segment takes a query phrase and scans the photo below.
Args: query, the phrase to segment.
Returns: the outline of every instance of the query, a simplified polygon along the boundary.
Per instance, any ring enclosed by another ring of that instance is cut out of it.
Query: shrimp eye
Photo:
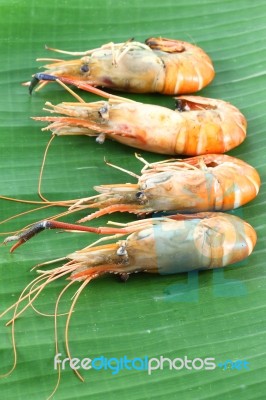
[[[148,200],[144,192],[145,191],[140,191],[135,194],[137,201],[138,199],[139,204],[143,204],[147,203]]]
[[[89,67],[88,64],[83,64],[85,65],[82,65],[80,69],[81,71],[81,72],[85,73],[89,71]]]
[[[181,112],[185,110],[184,107],[184,102],[180,99],[176,99],[175,103],[176,109],[177,111]]]
[[[141,191],[140,191],[136,193],[136,198],[138,199],[142,199],[144,197],[144,193]]]
[[[105,105],[101,107],[98,112],[99,116],[105,120],[108,120],[109,114],[109,109],[107,105]]]

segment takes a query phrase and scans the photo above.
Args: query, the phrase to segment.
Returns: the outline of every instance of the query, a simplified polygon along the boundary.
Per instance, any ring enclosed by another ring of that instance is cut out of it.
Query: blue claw
[[[43,80],[44,81],[54,81],[59,78],[57,77],[52,75],[41,73],[36,73],[31,81],[29,88],[29,93],[32,94],[33,89],[38,85],[39,81]]]

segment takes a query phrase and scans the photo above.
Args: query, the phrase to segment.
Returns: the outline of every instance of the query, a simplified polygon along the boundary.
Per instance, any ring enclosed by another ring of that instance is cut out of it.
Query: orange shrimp
[[[81,292],[91,280],[108,273],[119,274],[124,281],[132,273],[141,272],[165,275],[191,271],[199,269],[204,270],[223,267],[242,260],[251,254],[256,243],[256,232],[248,223],[235,216],[221,213],[200,213],[192,215],[174,215],[166,217],[154,218],[126,224],[121,228],[95,228],[53,221],[44,221],[35,225],[18,235],[7,238],[5,244],[14,240],[18,242],[12,247],[12,251],[38,233],[46,229],[62,229],[115,235],[110,237],[104,237],[100,240],[108,240],[129,235],[126,239],[114,243],[96,246],[97,242],[66,257],[69,261],[62,266],[48,270],[40,270],[41,276],[33,280],[22,292],[18,300],[0,315],[1,317],[14,308],[13,316],[7,324],[12,324],[13,345],[15,357],[14,365],[6,375],[12,372],[16,365],[16,351],[14,333],[15,320],[30,306],[34,307],[33,303],[47,285],[64,276],[68,276],[71,282],[64,287],[57,299],[55,307],[55,355],[59,354],[57,326],[58,305],[62,295],[75,282],[83,281],[73,298],[71,306],[68,313],[65,330],[66,353],[69,360],[72,360],[68,339],[70,320],[75,305]],[[58,388],[60,380],[60,365],[57,366],[58,378],[50,399]],[[73,370],[80,379],[84,380],[79,371],[73,366]],[[18,307],[26,301],[26,305],[18,312]]]
[[[70,207],[70,210],[84,208],[84,204],[89,208],[99,208],[100,210],[83,218],[78,222],[84,222],[114,212],[129,212],[138,214],[162,211],[175,211],[183,213],[190,213],[204,211],[226,211],[242,206],[256,197],[260,187],[260,178],[256,169],[243,161],[227,155],[210,154],[182,160],[168,160],[150,164],[143,159],[137,156],[145,164],[140,176],[115,166],[113,166],[138,178],[138,184],[120,184],[95,186],[95,190],[102,194],[82,199]]]
[[[91,245],[67,257],[72,260],[76,267],[72,275],[72,279],[83,280],[89,277],[95,277],[107,272],[127,273],[140,272],[167,274],[174,274],[180,272],[186,272],[197,269],[208,269],[222,267],[239,261],[251,254],[256,243],[256,233],[250,225],[236,216],[219,212],[203,212],[188,215],[176,214],[164,217],[146,219],[125,224],[123,228],[109,227],[90,227],[50,220],[44,220],[33,225],[19,234],[5,239],[4,244],[14,241],[16,242],[11,249],[12,252],[37,234],[47,229],[56,229],[112,235],[118,237],[130,234],[127,239],[114,244],[110,244],[97,247]],[[109,236],[99,240],[110,240]],[[187,243],[183,242],[186,237]]]
[[[81,59],[67,61],[55,59],[54,63],[46,65],[47,70],[43,73],[36,74],[31,82],[26,83],[31,91],[40,81],[45,82],[45,74],[51,75],[72,80],[77,85],[82,84],[84,89],[86,85],[91,86],[98,86],[123,91],[141,93],[149,93],[176,94],[193,93],[200,90],[212,81],[215,74],[212,62],[207,54],[199,47],[183,41],[161,38],[149,38],[143,43],[129,40],[123,43],[108,43],[99,48],[82,52],[69,52],[56,49],[49,49],[58,52],[73,55],[83,55]],[[38,59],[43,62],[47,59]]]
[[[176,107],[174,111],[165,107],[140,103],[116,96],[112,96],[100,91],[110,100],[91,103],[80,102],[64,103],[54,105],[47,101],[45,111],[62,114],[63,116],[36,117],[32,119],[53,122],[42,130],[50,130],[57,135],[76,135],[97,136],[96,141],[102,143],[106,137],[136,148],[157,153],[174,155],[179,154],[195,156],[210,153],[223,153],[239,145],[246,138],[246,119],[237,108],[225,101],[195,96],[183,96],[176,98]]]

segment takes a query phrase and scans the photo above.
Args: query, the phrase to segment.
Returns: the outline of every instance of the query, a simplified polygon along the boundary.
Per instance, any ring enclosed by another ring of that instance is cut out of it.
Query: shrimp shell
[[[7,238],[4,242],[17,241],[10,251],[12,251],[40,232],[46,229],[62,229],[113,235],[117,237],[129,235],[125,240],[120,240],[116,243],[98,246],[91,245],[66,257],[71,260],[74,268],[71,275],[71,279],[78,280],[84,280],[90,277],[96,277],[105,273],[124,273],[143,272],[165,274],[172,274],[200,269],[209,269],[223,267],[241,260],[250,255],[256,243],[256,232],[248,223],[235,216],[222,213],[203,212],[189,215],[174,214],[167,217],[153,218],[125,224],[123,228],[102,227],[98,228],[83,226],[50,220],[35,224],[21,234]],[[105,237],[104,240],[113,238]]]
[[[64,116],[48,117],[36,117],[32,119],[52,122],[45,130],[50,130],[57,135],[76,135],[99,136],[96,140],[102,143],[106,137],[136,148],[157,153],[175,155],[175,154],[192,155],[190,156],[212,153],[223,153],[228,151],[242,143],[246,136],[246,119],[237,108],[225,101],[195,96],[183,96],[176,98],[176,107],[174,111],[164,107],[131,101],[121,98],[112,99],[91,103],[63,103],[56,105],[45,103],[49,108],[44,110],[54,113],[59,113]]]
[[[250,225],[236,216],[220,213],[201,213],[188,216],[181,215],[149,219],[139,223],[127,223],[125,230],[132,231],[126,240],[114,244],[97,247],[92,247],[70,254],[69,258],[77,265],[77,269],[72,273],[72,279],[84,280],[93,273],[93,268],[99,268],[99,265],[105,265],[109,272],[128,273],[144,271],[148,273],[173,274],[195,270],[218,268],[240,261],[250,255],[256,243],[256,233]],[[111,265],[109,269],[107,264]]]
[[[172,211],[189,213],[205,211],[226,211],[242,206],[255,198],[259,191],[260,185],[260,178],[256,169],[243,161],[227,155],[212,154],[181,160],[168,160],[151,164],[147,163],[142,170],[137,184],[96,185],[95,189],[102,195],[81,199],[75,204],[71,206],[70,210],[82,208],[86,205],[90,208],[99,208],[100,210],[83,218],[78,222],[84,222],[106,214],[115,212],[148,213],[162,211]]]
[[[92,86],[98,86],[122,91],[140,93],[149,93],[176,94],[193,93],[200,90],[212,81],[215,74],[212,62],[208,55],[199,47],[183,41],[161,38],[148,38],[144,44],[136,41],[128,41],[124,43],[108,43],[97,49],[86,51],[78,54],[54,49],[50,49],[58,52],[75,55],[84,55],[81,59],[65,61],[61,60],[54,60],[57,62],[44,66],[48,69],[44,73],[36,74],[31,82],[26,83],[32,90],[39,80],[44,81],[44,75],[48,74],[63,78],[70,79],[77,84]]]

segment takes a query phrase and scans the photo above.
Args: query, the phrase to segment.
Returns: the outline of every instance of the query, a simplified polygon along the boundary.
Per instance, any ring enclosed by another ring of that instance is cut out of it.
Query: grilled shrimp
[[[26,82],[31,92],[40,80],[45,81],[45,74],[53,75],[62,78],[66,78],[76,85],[81,85],[86,91],[86,86],[98,86],[128,92],[174,94],[193,93],[200,90],[211,82],[215,76],[213,65],[207,54],[200,48],[189,43],[177,40],[160,38],[149,38],[143,43],[132,41],[117,44],[111,43],[106,44],[99,48],[82,52],[67,52],[55,49],[49,49],[62,53],[73,55],[83,55],[81,59],[65,61],[59,60],[45,66],[46,70],[42,73],[37,73],[31,82]],[[45,59],[38,59],[44,62]]]
[[[250,255],[256,243],[256,232],[248,223],[235,216],[219,213],[199,213],[192,215],[173,215],[168,217],[154,218],[125,224],[123,228],[94,228],[54,221],[44,221],[33,226],[19,235],[7,238],[5,243],[14,240],[19,241],[12,247],[12,251],[39,232],[45,229],[62,229],[115,235],[101,239],[110,239],[128,235],[126,239],[114,243],[97,246],[93,244],[66,257],[68,261],[63,266],[43,271],[38,271],[42,274],[33,280],[22,293],[17,301],[2,313],[1,317],[14,307],[14,314],[8,324],[12,323],[13,329],[13,344],[15,343],[14,334],[14,324],[19,315],[25,311],[51,282],[67,275],[70,283],[64,287],[57,299],[54,314],[56,319],[58,312],[58,305],[62,295],[71,285],[78,281],[83,281],[73,298],[68,314],[65,331],[66,352],[69,360],[72,360],[68,339],[68,333],[71,316],[79,296],[82,291],[90,281],[104,274],[110,273],[119,274],[124,281],[131,273],[140,272],[152,273],[164,275],[204,269],[220,268],[244,259]],[[58,379],[50,399],[58,388],[60,378],[60,366],[58,366]],[[58,353],[58,335],[55,322],[56,353]],[[73,370],[80,379],[85,380],[74,365]],[[26,300],[26,305],[18,312],[18,307]],[[10,372],[15,368],[14,364]]]
[[[251,201],[258,193],[260,185],[260,177],[256,170],[248,164],[236,158],[225,155],[211,154],[203,156],[199,156],[183,160],[168,160],[149,164],[144,159],[140,158],[145,164],[140,176],[135,175],[138,179],[138,184],[120,184],[96,186],[95,189],[100,195],[82,199],[72,206],[70,210],[82,208],[86,205],[90,208],[99,208],[100,210],[78,221],[84,222],[106,214],[115,212],[148,213],[160,211],[192,212],[211,211],[225,211],[239,207]]]
[[[13,251],[31,238],[45,229],[60,229],[84,232],[122,236],[129,234],[126,240],[119,241],[118,243],[103,245],[96,247],[92,245],[72,254],[68,257],[75,266],[71,279],[82,280],[95,277],[107,272],[128,273],[139,271],[151,273],[172,274],[199,269],[208,269],[222,267],[239,261],[247,257],[252,252],[256,242],[256,233],[250,225],[238,217],[220,212],[204,212],[188,215],[176,214],[165,217],[153,218],[124,224],[124,228],[108,227],[90,227],[50,220],[39,222],[17,235],[6,238],[4,242],[18,241],[10,250]]]
[[[176,98],[176,107],[174,111],[165,107],[140,103],[115,96],[106,101],[100,101],[92,103],[79,102],[64,103],[54,105],[47,101],[45,111],[62,114],[62,116],[34,117],[35,120],[53,122],[42,130],[50,130],[57,135],[76,135],[97,136],[96,141],[103,143],[106,137],[136,148],[157,153],[173,155],[177,154],[190,155],[197,155],[211,153],[223,153],[239,145],[245,138],[247,124],[245,118],[237,108],[225,101],[195,96],[183,96]]]

